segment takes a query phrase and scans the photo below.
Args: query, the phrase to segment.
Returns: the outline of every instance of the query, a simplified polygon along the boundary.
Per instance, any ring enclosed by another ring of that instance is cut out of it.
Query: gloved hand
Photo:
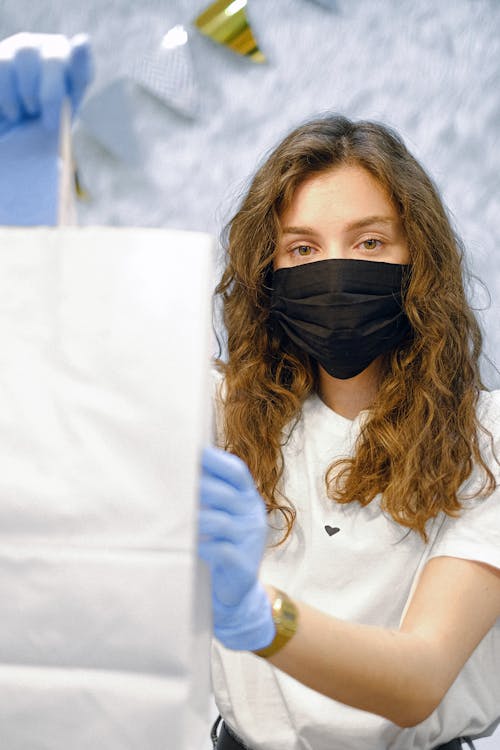
[[[0,41],[0,224],[29,226],[38,224],[51,225],[56,223],[57,215],[59,175],[58,171],[59,127],[62,104],[65,98],[69,99],[73,114],[77,109],[86,88],[93,76],[93,66],[89,40],[84,34],[69,39],[61,35],[21,33]]]
[[[199,555],[210,566],[212,581],[212,599],[215,635],[226,648],[238,650],[255,650],[267,646],[274,639],[275,627],[272,618],[270,601],[264,588],[257,577],[267,538],[267,527],[265,505],[257,491],[246,464],[236,456],[214,447],[209,447],[204,450],[202,458],[202,474],[200,482]]]
[[[0,135],[39,117],[42,124],[49,131],[58,130],[62,102],[65,96],[69,96],[73,113],[77,109],[86,88],[93,76],[93,64],[88,36],[81,34],[69,39],[61,34],[38,34],[23,32],[0,41]]]

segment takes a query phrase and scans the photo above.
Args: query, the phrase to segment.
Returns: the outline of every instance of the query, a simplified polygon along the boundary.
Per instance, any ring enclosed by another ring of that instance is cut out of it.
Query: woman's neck
[[[375,360],[363,371],[355,377],[344,380],[333,377],[329,374],[319,365],[319,396],[326,405],[338,414],[348,419],[354,419],[362,410],[367,409],[371,406],[379,389],[381,372],[381,356]]]

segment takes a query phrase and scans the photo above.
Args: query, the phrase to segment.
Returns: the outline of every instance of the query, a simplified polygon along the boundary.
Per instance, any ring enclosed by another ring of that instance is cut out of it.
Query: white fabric
[[[447,555],[483,561],[500,568],[500,489],[486,500],[477,501],[456,520],[442,514],[427,525],[430,540],[427,547],[418,534],[398,525],[381,510],[378,496],[365,509],[357,504],[339,505],[328,499],[324,487],[324,471],[333,459],[351,453],[364,413],[351,422],[331,410],[315,395],[305,402],[301,419],[284,450],[285,463],[284,490],[297,508],[297,520],[292,535],[283,546],[267,551],[262,568],[261,579],[282,589],[295,598],[341,619],[391,628],[398,628],[416,580],[425,563],[434,556]],[[426,750],[458,736],[484,734],[500,717],[500,621],[496,622],[468,661],[440,705],[429,718],[415,727],[401,728],[382,717],[344,705],[315,692],[251,653],[229,651],[214,639],[212,653],[212,678],[216,702],[224,719],[253,750]],[[500,391],[482,394],[480,409],[485,425],[492,429],[499,450]],[[328,536],[324,525],[340,528],[340,532]]]
[[[207,386],[209,352],[212,240],[208,235],[157,230],[88,228],[75,230],[0,230],[0,601],[0,745],[7,750],[166,750],[191,750],[198,746],[208,727],[210,612],[209,581],[197,567],[196,540],[199,453],[208,436]]]

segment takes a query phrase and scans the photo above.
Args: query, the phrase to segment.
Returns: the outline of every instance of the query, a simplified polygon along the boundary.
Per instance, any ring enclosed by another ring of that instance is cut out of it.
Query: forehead
[[[288,206],[284,208],[280,217],[283,225],[293,223],[295,218],[299,216],[310,221],[321,221],[327,219],[353,221],[369,215],[385,215],[399,218],[395,206],[383,187],[366,169],[357,165],[344,165],[308,178],[297,187]]]

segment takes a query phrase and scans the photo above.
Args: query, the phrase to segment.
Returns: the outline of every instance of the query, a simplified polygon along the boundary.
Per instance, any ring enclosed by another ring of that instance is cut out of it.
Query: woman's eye
[[[370,238],[360,243],[363,249],[369,251],[377,249],[382,245],[381,241],[376,239]]]
[[[301,257],[309,257],[313,249],[311,246],[301,245],[302,246],[297,246],[293,248],[292,248],[291,252]]]

